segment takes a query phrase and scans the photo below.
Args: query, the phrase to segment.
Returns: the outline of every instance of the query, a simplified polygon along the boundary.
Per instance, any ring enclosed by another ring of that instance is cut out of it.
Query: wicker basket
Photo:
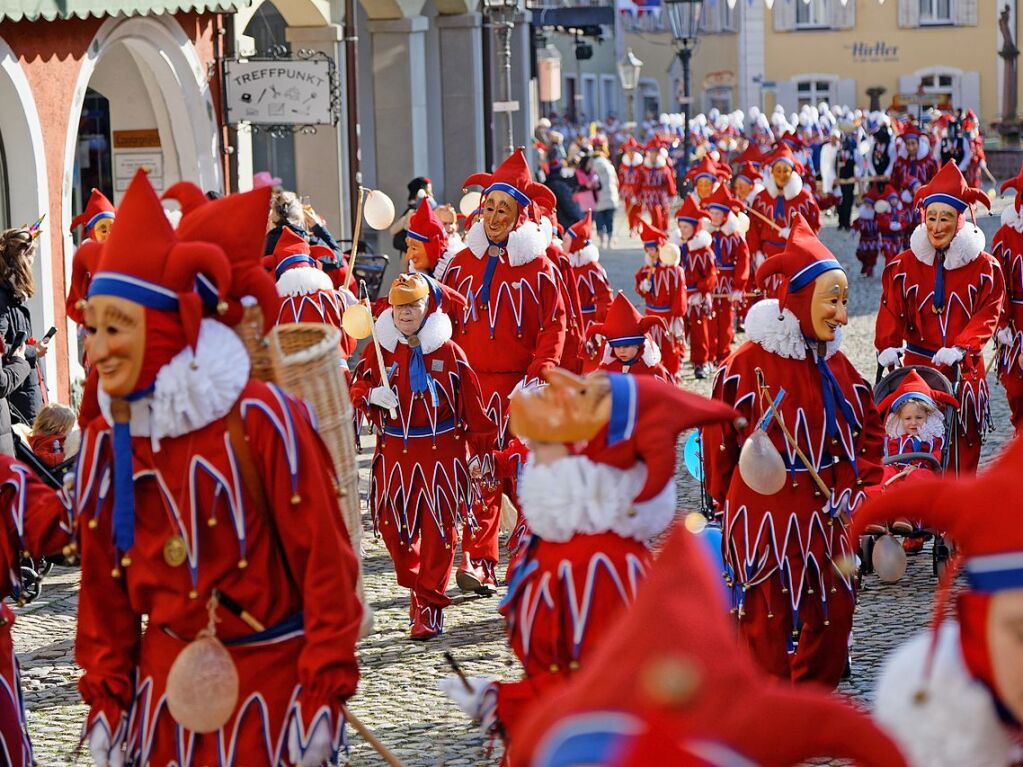
[[[234,328],[236,333],[240,338],[248,351],[251,363],[251,377],[258,380],[270,382],[274,381],[274,373],[269,346],[263,334],[263,315],[261,307],[254,303],[245,307],[241,322]]]
[[[314,323],[294,323],[275,326],[267,337],[274,381],[290,394],[307,401],[316,416],[318,431],[330,452],[338,482],[338,495],[341,514],[356,555],[360,552],[363,533],[358,485],[356,442],[354,430],[354,411],[340,366],[340,329],[330,325]],[[363,636],[370,630],[372,614],[363,597],[361,570],[358,589],[364,608]]]

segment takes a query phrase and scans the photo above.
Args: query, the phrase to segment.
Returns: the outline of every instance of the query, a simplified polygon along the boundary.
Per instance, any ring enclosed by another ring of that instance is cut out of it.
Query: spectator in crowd
[[[34,341],[31,318],[27,302],[35,293],[33,269],[36,253],[34,235],[27,227],[5,230],[0,236],[0,333],[5,349],[12,350],[23,347],[23,356],[29,367],[29,373],[13,388],[3,394],[8,399],[5,408],[10,416],[23,423],[31,425],[43,404],[42,367],[36,364],[48,351],[48,340]]]
[[[68,441],[76,423],[76,413],[70,408],[64,405],[52,403],[42,408],[34,421],[28,440],[30,449],[43,463],[52,468],[63,462],[75,452],[68,447]]]
[[[8,352],[4,350],[0,370],[0,454],[14,456],[15,452],[12,431],[11,413],[8,400],[9,396],[21,386],[30,373],[31,369],[26,359],[25,346],[23,345]]]
[[[599,187],[593,216],[600,244],[604,247],[610,247],[615,212],[620,203],[617,174],[614,166],[609,159],[607,144],[601,144],[596,147],[592,163],[593,170],[598,180]]]
[[[335,240],[311,205],[304,205],[299,197],[292,191],[279,190],[274,192],[271,202],[264,255],[272,254],[284,229],[288,227],[311,245],[325,245],[337,254],[341,253],[341,248]]]

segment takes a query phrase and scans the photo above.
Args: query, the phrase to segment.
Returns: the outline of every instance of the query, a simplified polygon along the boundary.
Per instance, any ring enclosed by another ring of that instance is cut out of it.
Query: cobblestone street
[[[422,644],[407,639],[408,594],[395,585],[389,558],[381,541],[366,536],[366,593],[375,612],[376,631],[360,644],[361,681],[358,694],[351,702],[351,709],[409,767],[497,764],[496,754],[487,758],[487,744],[461,712],[438,691],[437,680],[450,673],[442,653],[451,650],[469,676],[518,677],[518,664],[506,646],[496,597],[458,596],[452,580],[450,593],[456,602],[445,612],[445,636]],[[78,700],[73,645],[79,571],[57,566],[44,582],[42,595],[36,602],[19,610],[14,632],[22,667],[25,701],[39,765],[91,764],[86,749],[76,759],[75,752],[86,711]],[[854,635],[852,678],[842,686],[842,691],[866,703],[883,658],[900,643],[921,629],[928,620],[934,583],[929,549],[910,559],[908,573],[898,584],[883,584],[874,576],[865,577],[859,600]],[[837,232],[831,219],[821,237],[849,268],[851,286],[850,323],[844,334],[843,349],[865,377],[872,381],[875,370],[873,340],[874,317],[880,294],[880,278],[859,278],[854,256],[857,235]],[[619,235],[602,259],[615,287],[632,291],[633,274],[642,257],[636,243]],[[988,461],[1010,435],[1005,394],[991,375],[993,430],[984,449]],[[360,737],[349,729],[353,765],[385,764]],[[682,510],[698,508],[699,485],[682,470],[677,479]],[[981,220],[989,242],[998,222],[992,215]],[[710,381],[694,381],[689,367],[687,385],[707,393]],[[370,455],[366,450],[362,456],[363,490]]]

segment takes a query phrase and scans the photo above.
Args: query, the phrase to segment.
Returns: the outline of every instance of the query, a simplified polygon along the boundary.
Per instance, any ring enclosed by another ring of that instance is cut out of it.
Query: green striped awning
[[[220,12],[231,13],[250,4],[251,0],[0,0],[0,20],[29,21],[77,18],[113,16],[141,16],[171,14],[181,12]]]

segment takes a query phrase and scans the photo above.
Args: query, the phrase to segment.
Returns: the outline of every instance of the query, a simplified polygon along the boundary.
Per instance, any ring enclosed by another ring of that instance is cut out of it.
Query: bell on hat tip
[[[88,521],[87,525],[89,529],[96,529],[98,526],[98,520],[94,518]]]
[[[83,310],[87,305],[87,301],[84,299],[78,299],[75,303],[75,307],[79,310]]]
[[[300,495],[296,493],[291,497],[290,501],[291,505],[298,505],[301,501],[301,497]]]
[[[223,315],[227,312],[229,307],[227,301],[219,301],[216,307],[217,312],[219,315]]]
[[[686,515],[684,522],[685,527],[690,533],[697,534],[703,532],[707,525],[707,521],[703,514],[696,512],[692,512]]]
[[[132,561],[130,556],[126,555],[121,558],[121,566],[126,568],[132,565]]]

